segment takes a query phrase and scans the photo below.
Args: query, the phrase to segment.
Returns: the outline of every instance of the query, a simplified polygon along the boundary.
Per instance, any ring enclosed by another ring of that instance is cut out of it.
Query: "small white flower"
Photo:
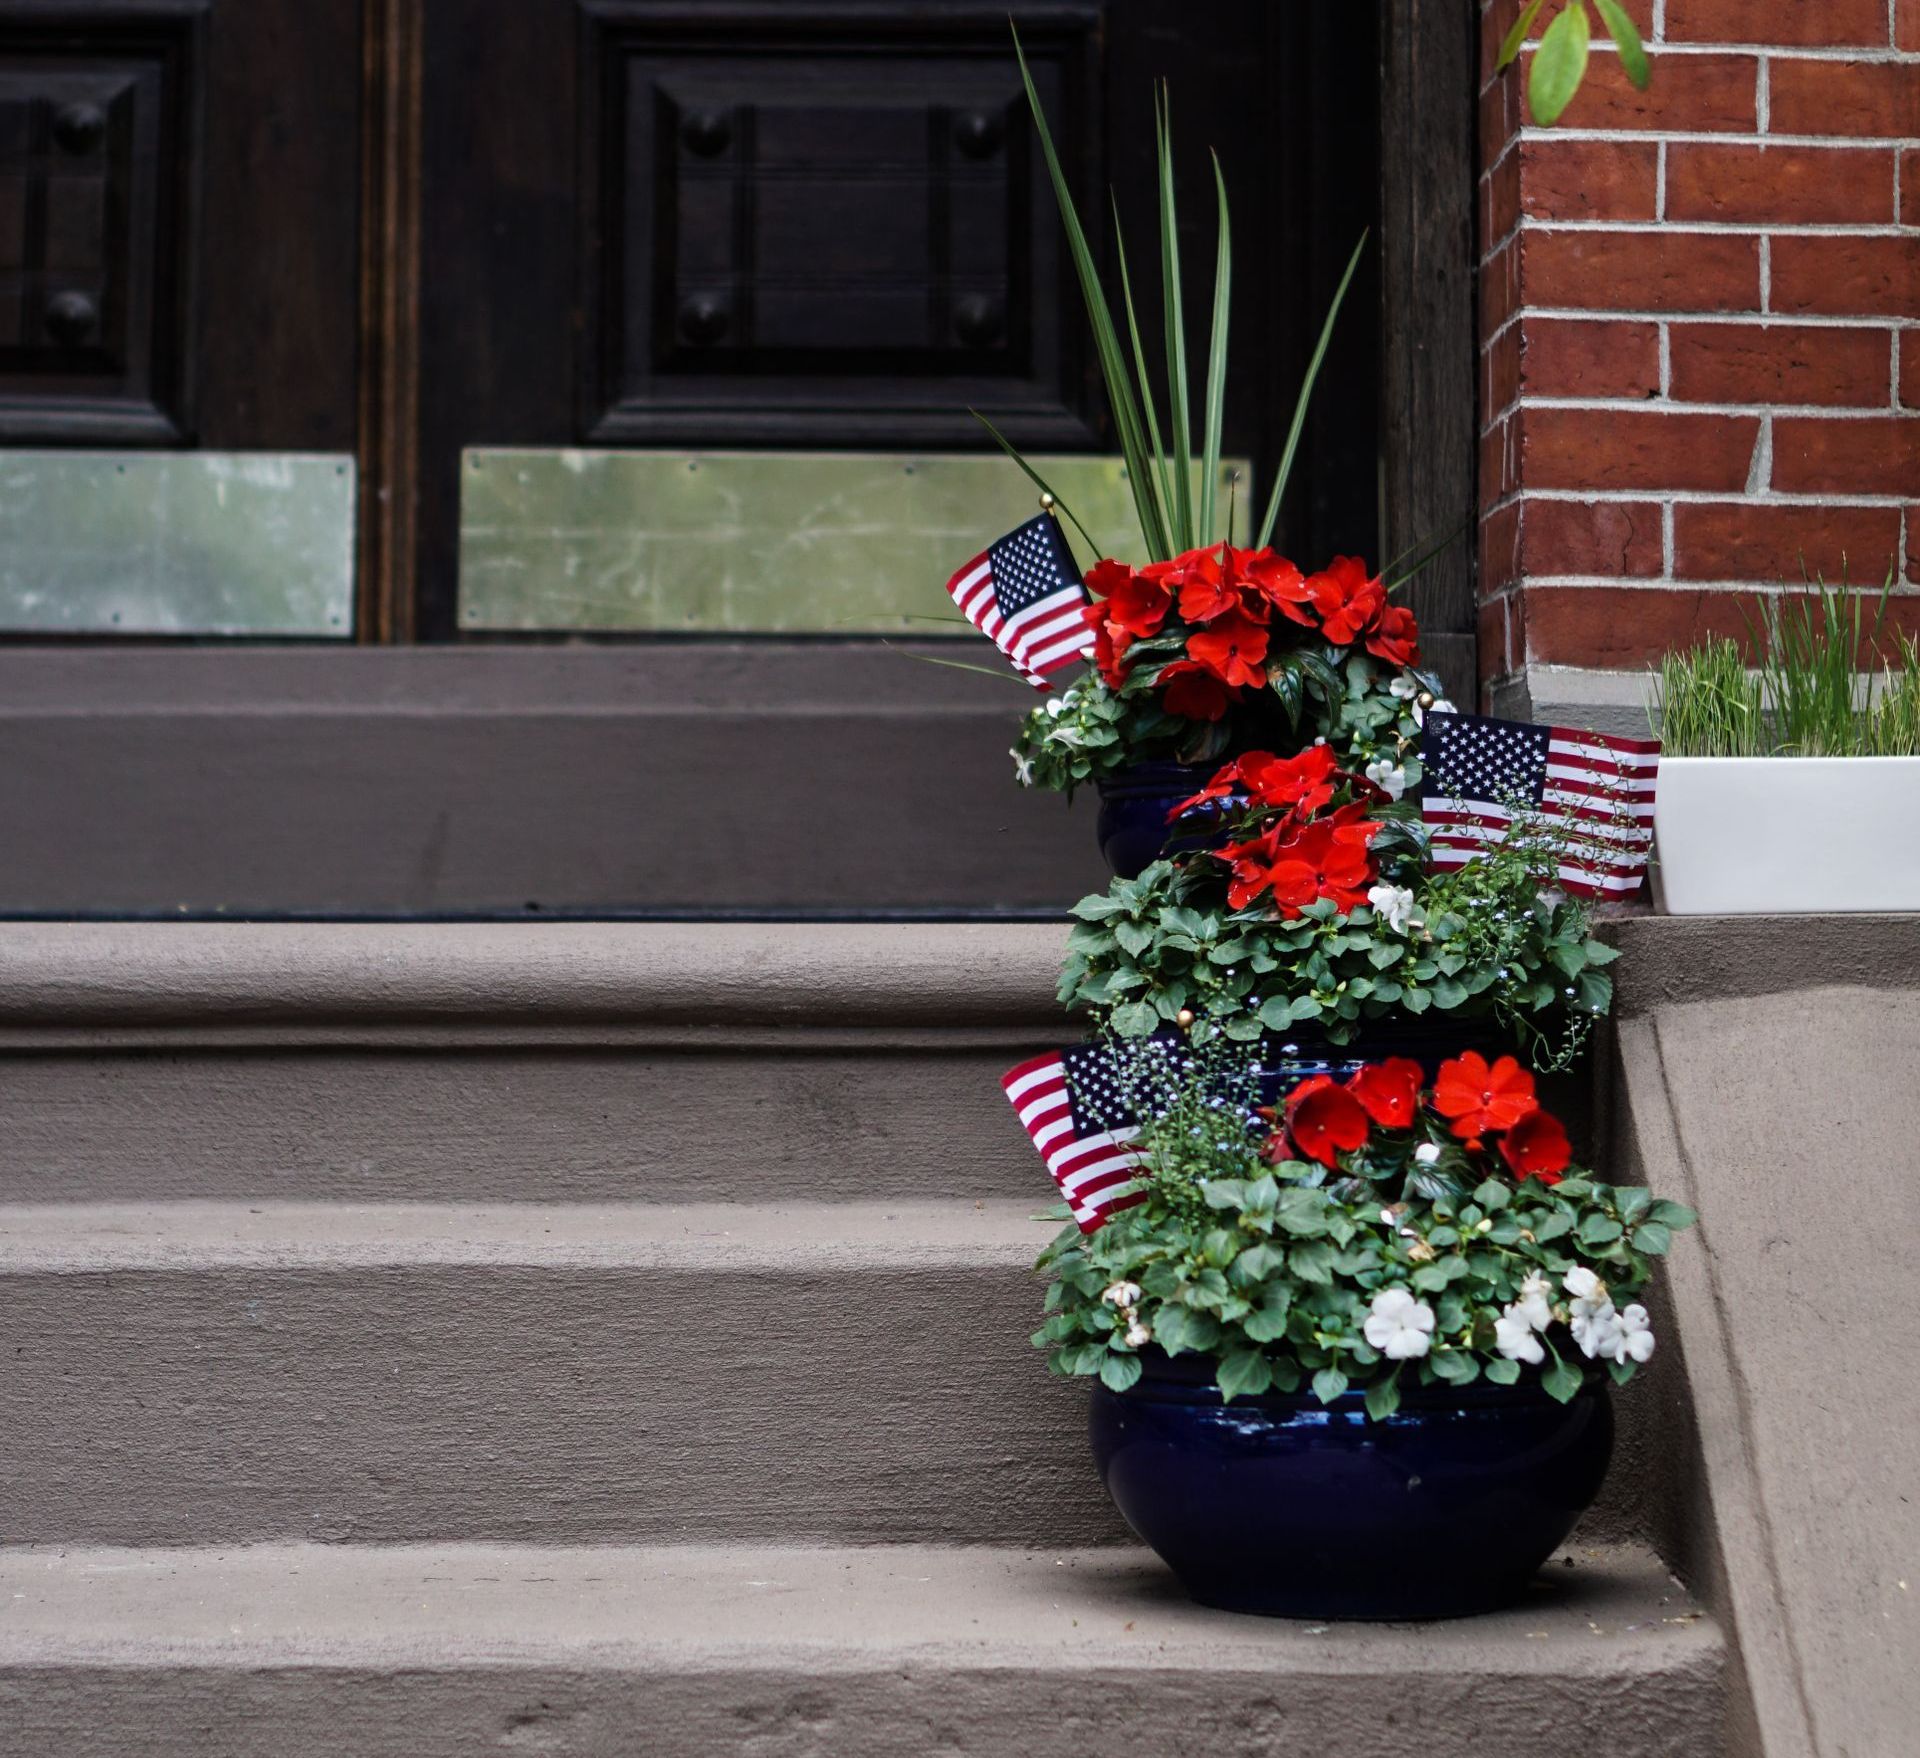
[[[1610,1299],[1603,1294],[1596,1298],[1575,1299],[1570,1309],[1569,1323],[1576,1342],[1588,1358],[1612,1356],[1620,1335],[1619,1315]]]
[[[1586,1267],[1577,1265],[1568,1270],[1563,1280],[1563,1288],[1578,1300],[1590,1300],[1606,1297],[1605,1285],[1594,1271]]]
[[[1440,1144],[1432,1142],[1422,1142],[1415,1147],[1413,1157],[1417,1164],[1430,1167],[1436,1164],[1441,1157],[1442,1151]]]
[[[1142,1292],[1138,1285],[1126,1280],[1120,1280],[1112,1284],[1103,1292],[1102,1302],[1119,1307],[1131,1306],[1137,1303]]]
[[[1507,1308],[1508,1313],[1521,1315],[1536,1331],[1545,1331],[1552,1321],[1550,1284],[1541,1272],[1535,1270],[1527,1276],[1520,1289],[1520,1299]]]
[[[1535,1364],[1543,1362],[1545,1352],[1529,1316],[1519,1304],[1507,1306],[1495,1324],[1495,1341],[1498,1352],[1509,1359]]]
[[[1417,1359],[1428,1353],[1436,1320],[1432,1310],[1406,1290],[1397,1288],[1382,1291],[1375,1296],[1363,1328],[1366,1340],[1389,1360]]]
[[[1377,884],[1370,888],[1367,895],[1368,903],[1392,932],[1405,935],[1410,926],[1417,925],[1419,915],[1414,906],[1414,894],[1411,889],[1383,884]]]
[[[1016,748],[1010,748],[1009,755],[1014,759],[1017,785],[1024,787],[1033,786],[1033,764],[1031,759],[1024,755]]]
[[[1068,698],[1063,696],[1051,696],[1045,704],[1045,710],[1050,718],[1058,719],[1066,710],[1068,706]]]
[[[1400,700],[1411,700],[1419,693],[1420,685],[1412,675],[1403,673],[1392,680],[1388,686],[1390,695]]]
[[[1394,800],[1400,799],[1405,792],[1407,781],[1405,767],[1380,757],[1369,763],[1365,771],[1366,778],[1384,791]]]
[[[1638,1363],[1645,1363],[1654,1352],[1655,1340],[1646,1309],[1637,1303],[1616,1314],[1615,1328],[1605,1352],[1609,1359],[1622,1364],[1630,1359]]]
[[[1399,1219],[1399,1212],[1392,1208],[1383,1208],[1380,1212],[1380,1219],[1383,1224],[1390,1226],[1397,1226]]]
[[[1125,1341],[1129,1347],[1137,1349],[1151,1341],[1151,1333],[1147,1326],[1137,1321],[1128,1327],[1125,1336]]]

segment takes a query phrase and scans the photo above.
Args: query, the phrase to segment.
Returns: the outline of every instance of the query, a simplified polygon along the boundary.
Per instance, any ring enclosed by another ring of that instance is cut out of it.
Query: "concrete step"
[[[1331,1627],[1235,1617],[1191,1607],[1144,1552],[909,1546],[858,1549],[746,1548],[337,1547],[297,1544],[244,1549],[0,1551],[0,1754],[7,1758],[99,1758],[108,1753],[193,1751],[197,1758],[457,1758],[498,1749],[590,1758],[645,1751],[653,1758],[864,1758],[923,1752],[1018,1758],[1038,1750],[1300,1754],[1323,1758],[1505,1758],[1568,1746],[1621,1758],[1699,1758],[1722,1749],[1726,1656],[1721,1633],[1645,1551],[1579,1549],[1547,1568],[1531,1600],[1511,1612],[1444,1625]]]
[[[597,1540],[739,1539],[1112,1541],[1123,1533],[1087,1455],[1083,1389],[1051,1379],[1027,1341],[1041,1305],[1030,1263],[1052,1231],[1025,1202],[965,1199],[887,1204],[666,1205],[64,1204],[0,1207],[0,1542],[174,1543],[271,1538]]]
[[[1046,1195],[1040,1167],[997,1087],[1006,1067],[1073,1034],[1052,1000],[1064,931],[1058,927],[972,924],[11,924],[0,924],[0,1080],[7,1094],[7,1128],[0,1132],[0,1201],[226,1199],[717,1201]]]

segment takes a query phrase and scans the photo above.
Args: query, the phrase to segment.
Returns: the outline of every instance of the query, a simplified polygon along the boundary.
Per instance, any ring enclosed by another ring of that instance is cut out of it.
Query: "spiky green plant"
[[[1144,548],[1152,561],[1220,541],[1223,532],[1217,498],[1227,379],[1232,252],[1227,194],[1217,154],[1213,160],[1217,215],[1217,240],[1197,474],[1184,317],[1184,276],[1180,259],[1169,112],[1165,91],[1155,101],[1162,321],[1165,343],[1165,382],[1157,398],[1146,356],[1117,209],[1115,226],[1125,344],[1072,196],[1016,30],[1013,36],[1023,81],[1079,283],[1126,470]],[[1305,422],[1307,407],[1341,306],[1367,242],[1363,232],[1338,286],[1301,385],[1286,443],[1254,540],[1256,547],[1270,543]],[[1087,529],[1025,456],[982,415],[989,433],[1094,549],[1099,549]]]

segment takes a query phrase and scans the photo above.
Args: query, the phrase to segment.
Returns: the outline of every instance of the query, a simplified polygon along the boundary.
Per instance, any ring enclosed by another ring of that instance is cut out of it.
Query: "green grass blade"
[[[1637,25],[1618,0],[1595,0],[1595,4],[1617,48],[1623,69],[1634,86],[1641,90],[1648,89],[1651,77],[1651,69]]]
[[[1171,502],[1173,537],[1182,551],[1197,546],[1191,453],[1191,419],[1183,303],[1183,280],[1177,231],[1177,217],[1170,134],[1170,107],[1164,86],[1156,99],[1163,316],[1168,380],[1169,424],[1172,430],[1174,497]]]
[[[1391,595],[1409,584],[1438,557],[1464,538],[1477,522],[1477,515],[1468,518],[1445,535],[1421,549],[1416,543],[1415,549],[1404,552],[1382,573],[1383,588]]]
[[[965,662],[943,659],[930,655],[912,652],[898,646],[892,641],[883,639],[882,644],[908,658],[919,662],[1005,680],[1026,689],[1033,688],[1029,679],[1011,670],[981,666]]]
[[[1122,299],[1145,418],[1156,487],[1167,524],[1169,538],[1179,547],[1184,547],[1180,514],[1186,499],[1184,490],[1176,492],[1171,477],[1167,452],[1163,442],[1134,301],[1117,200],[1114,204],[1115,244],[1121,282]]]
[[[1136,398],[1111,313],[1022,48],[1015,28],[1012,33],[1021,75],[1083,297],[1110,400],[1145,545],[1154,559],[1165,559],[1173,553],[1157,499]]]
[[[1218,244],[1206,390],[1198,522],[1196,543],[1210,546],[1218,541],[1215,529],[1215,508],[1224,412],[1230,307],[1231,247],[1228,199],[1218,157],[1212,157],[1218,208]]]
[[[1315,382],[1328,348],[1338,314],[1368,241],[1369,233],[1363,231],[1331,302],[1299,393],[1283,455],[1271,490],[1263,522],[1255,538],[1255,547],[1265,547],[1270,544],[1277,521],[1284,492],[1303,431],[1307,412]]]
[[[1100,547],[1074,512],[1039,474],[1020,451],[1002,434],[991,420],[976,410],[969,410],[1006,454],[1026,475],[1043,494],[1050,496],[1059,515],[1073,525],[1096,558],[1101,555]]]
[[[1555,124],[1577,90],[1585,74],[1589,56],[1591,25],[1582,0],[1570,0],[1543,35],[1530,71],[1528,87],[1534,121],[1544,127]]]

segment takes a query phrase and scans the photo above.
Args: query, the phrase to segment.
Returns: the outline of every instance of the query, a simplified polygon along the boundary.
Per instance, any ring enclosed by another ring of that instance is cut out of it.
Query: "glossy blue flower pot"
[[[1101,802],[1095,831],[1104,858],[1117,878],[1132,878],[1162,855],[1218,845],[1224,838],[1224,822],[1229,809],[1225,802],[1212,803],[1184,817],[1176,827],[1168,825],[1169,812],[1202,789],[1221,764],[1195,765],[1160,762],[1136,765],[1095,781]]]
[[[1323,1407],[1308,1391],[1223,1402],[1214,1386],[1212,1359],[1167,1356],[1146,1351],[1142,1379],[1124,1395],[1095,1384],[1091,1416],[1092,1449],[1107,1488],[1134,1531],[1162,1557],[1194,1600],[1220,1609],[1306,1619],[1402,1620],[1455,1617],[1493,1610],[1518,1598],[1600,1489],[1612,1453],[1613,1425],[1607,1385],[1595,1378],[1564,1406],[1529,1379],[1513,1386],[1404,1387],[1401,1411],[1384,1423],[1368,1422],[1358,1392]]]

